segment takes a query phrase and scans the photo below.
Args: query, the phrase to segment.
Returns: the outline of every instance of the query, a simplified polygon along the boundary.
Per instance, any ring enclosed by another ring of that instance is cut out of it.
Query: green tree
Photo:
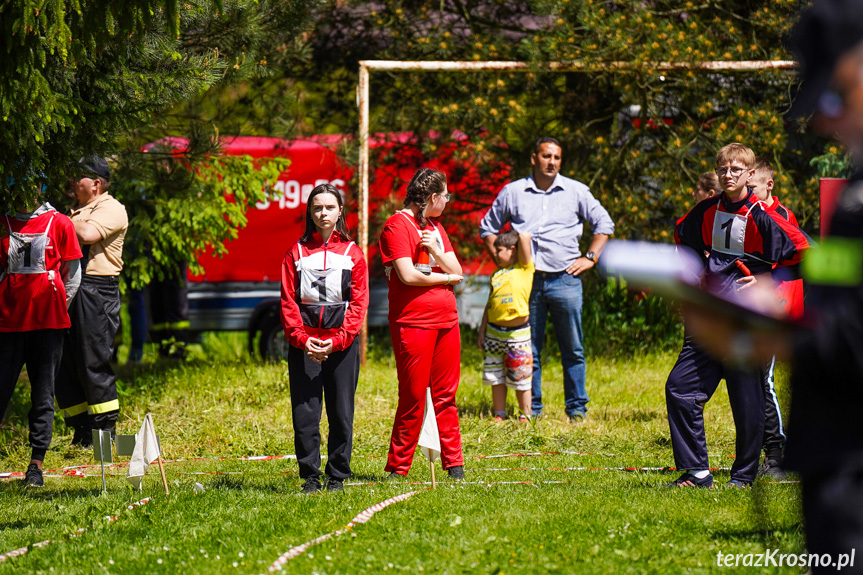
[[[372,75],[372,130],[379,131],[414,130],[421,146],[428,157],[441,143],[423,143],[431,129],[447,135],[457,130],[470,136],[488,166],[500,160],[514,167],[514,177],[528,172],[530,144],[541,134],[555,135],[565,143],[565,173],[588,183],[618,222],[618,236],[670,241],[671,225],[692,205],[689,192],[699,173],[712,168],[716,149],[731,141],[741,140],[772,161],[777,171],[777,192],[797,213],[808,230],[818,227],[813,175],[808,159],[820,152],[824,144],[784,119],[795,80],[789,71],[741,72],[656,72],[646,64],[657,61],[695,63],[707,60],[758,60],[791,59],[781,41],[806,2],[802,0],[710,0],[702,2],[607,0],[490,1],[486,0],[398,1],[377,4],[355,1],[328,3],[317,19],[310,39],[313,67],[294,78],[308,109],[302,131],[354,131],[357,122],[354,90],[359,59],[432,60],[521,60],[533,65],[527,73],[421,72]],[[596,66],[586,72],[547,73],[547,63],[575,61]],[[613,68],[611,62],[622,62],[635,69]]]
[[[308,112],[303,128],[313,132],[321,129],[354,132],[357,120],[353,88],[359,59],[432,60],[519,60],[531,64],[530,72],[372,73],[372,131],[414,131],[418,149],[429,159],[443,143],[426,137],[433,130],[445,136],[459,130],[471,139],[483,168],[492,170],[501,163],[512,166],[512,178],[528,174],[530,145],[539,135],[553,135],[564,143],[564,174],[585,182],[608,209],[617,225],[615,236],[671,242],[674,222],[692,206],[691,190],[699,174],[713,168],[715,153],[725,143],[742,141],[774,163],[777,195],[796,213],[804,228],[813,233],[818,227],[816,171],[809,160],[824,151],[824,142],[806,133],[802,125],[784,120],[796,78],[788,71],[747,72],[655,71],[649,62],[667,61],[692,64],[708,60],[791,60],[781,41],[806,3],[802,0],[710,0],[686,2],[671,0],[447,0],[374,3],[349,0],[327,4],[312,33],[314,73],[296,77],[303,103],[326,102],[325,113]],[[585,296],[628,308],[621,323],[631,325],[644,299],[608,297],[604,286],[595,286]],[[548,72],[548,63],[578,61],[593,67],[583,72]],[[478,249],[475,232],[467,229],[455,243]],[[613,67],[612,62],[623,62],[627,68]],[[609,310],[600,306],[597,317]]]
[[[130,224],[130,240],[138,244],[139,260],[132,266],[134,283],[141,283],[192,257],[205,244],[219,246],[245,223],[244,209],[265,197],[266,187],[285,166],[285,162],[223,157],[218,147],[219,120],[186,104],[214,89],[272,74],[271,59],[294,45],[315,3],[252,0],[179,2],[171,0],[139,0],[121,3],[96,0],[21,1],[0,5],[0,45],[5,53],[0,66],[0,182],[0,207],[7,209],[33,198],[38,185],[48,185],[48,197],[59,198],[78,158],[94,153],[114,158],[114,193],[136,216]],[[141,152],[142,145],[165,136],[184,136],[189,144],[171,154]]]

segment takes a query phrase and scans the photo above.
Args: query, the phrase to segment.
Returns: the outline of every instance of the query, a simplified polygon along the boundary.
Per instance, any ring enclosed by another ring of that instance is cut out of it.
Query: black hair
[[[442,194],[445,189],[447,181],[446,175],[440,171],[428,168],[420,168],[414,175],[408,185],[404,205],[406,208],[410,203],[415,203],[420,207],[416,218],[421,230],[426,224],[424,210],[429,200],[433,194]]]
[[[314,233],[318,231],[316,226],[312,218],[312,199],[318,195],[326,193],[334,195],[336,199],[341,212],[336,222],[335,229],[344,239],[350,239],[345,220],[345,213],[342,196],[339,190],[331,184],[327,183],[316,186],[309,195],[307,202],[305,231],[299,242],[304,243],[310,241]]]
[[[563,147],[560,142],[556,139],[552,137],[545,136],[540,138],[535,142],[534,147],[534,153],[538,154],[542,145],[550,143],[555,145],[561,149],[561,154],[563,151]]]
[[[496,247],[500,247],[513,248],[517,245],[519,237],[519,233],[513,230],[508,230],[508,231],[500,233],[495,240],[493,245]]]

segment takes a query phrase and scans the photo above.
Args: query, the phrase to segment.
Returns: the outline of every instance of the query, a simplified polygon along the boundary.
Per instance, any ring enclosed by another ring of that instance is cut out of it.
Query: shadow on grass
[[[25,486],[23,480],[14,480],[0,484],[0,495],[20,495],[34,500],[45,501],[79,499],[85,498],[90,499],[99,497],[102,493],[101,487],[87,488],[61,489],[54,489],[46,479],[46,487],[36,488]]]
[[[490,401],[472,401],[469,399],[466,401],[462,401],[457,405],[459,417],[476,417],[480,419],[491,418],[492,416],[492,409]]]
[[[633,422],[648,422],[656,420],[665,419],[666,415],[664,410],[645,408],[632,408],[616,409],[602,408],[600,409],[591,411],[591,417],[599,420],[617,422],[623,420]]]
[[[265,483],[261,483],[256,481],[247,481],[245,477],[240,477],[229,475],[220,475],[205,487],[210,490],[269,493],[279,495],[291,494],[296,492],[300,483],[296,477],[289,477],[282,481],[269,481]]]
[[[379,482],[386,478],[390,474],[384,471],[381,475],[375,474],[376,475],[361,474],[354,474],[346,481],[371,482]]]
[[[763,529],[758,527],[748,530],[732,529],[734,530],[715,530],[711,532],[711,539],[733,542],[742,541],[749,541],[759,543],[767,548],[774,547],[778,544],[782,545],[787,543],[789,540],[793,540],[803,531],[803,524],[798,522],[780,526],[771,523],[768,529]]]

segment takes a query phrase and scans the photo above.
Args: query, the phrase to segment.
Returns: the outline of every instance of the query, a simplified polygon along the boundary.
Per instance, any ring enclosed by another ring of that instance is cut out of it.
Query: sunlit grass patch
[[[453,483],[437,465],[438,489],[431,492],[429,464],[417,456],[406,480],[381,484],[397,397],[395,366],[390,357],[375,347],[358,385],[353,470],[344,492],[300,496],[296,461],[287,457],[251,461],[248,456],[290,456],[294,451],[286,364],[264,364],[236,353],[240,342],[218,335],[204,347],[209,359],[180,363],[153,362],[119,371],[122,408],[119,432],[135,433],[143,415],[151,412],[163,445],[171,496],[164,496],[156,467],[150,467],[143,494],[133,492],[124,479],[125,465],[108,467],[108,493],[102,494],[98,466],[86,468],[87,477],[47,477],[44,490],[22,489],[16,480],[0,480],[0,553],[49,539],[55,542],[0,564],[0,573],[149,573],[153,572],[262,573],[287,549],[343,528],[359,512],[390,497],[416,489],[418,495],[380,511],[369,522],[311,548],[285,565],[289,573],[379,573],[383,571],[446,573],[529,573],[708,572],[715,569],[716,553],[748,553],[776,547],[789,554],[803,551],[797,484],[758,484],[751,490],[724,489],[728,471],[716,471],[714,490],[661,489],[678,474],[664,469],[673,464],[664,399],[664,382],[676,356],[667,353],[623,359],[591,358],[588,364],[589,413],[584,423],[572,424],[564,414],[560,365],[550,358],[545,370],[545,416],[531,425],[512,420],[492,422],[490,390],[481,384],[480,353],[465,346],[458,399],[466,472],[464,483]],[[26,382],[22,382],[0,436],[0,470],[21,472],[29,455],[26,437]],[[733,461],[734,431],[723,385],[705,411],[712,466],[727,469]],[[68,447],[71,436],[57,419],[54,444],[45,462],[46,469],[93,463],[91,452]],[[149,504],[127,511],[127,504],[151,496]],[[68,537],[78,528],[87,528],[78,537]],[[507,407],[515,415],[514,397]]]

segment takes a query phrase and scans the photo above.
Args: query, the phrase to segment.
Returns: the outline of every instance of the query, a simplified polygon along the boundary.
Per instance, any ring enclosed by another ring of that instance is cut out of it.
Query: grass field
[[[241,336],[206,334],[202,359],[181,364],[153,362],[133,369],[121,368],[121,433],[134,433],[145,413],[151,412],[167,459],[166,470],[172,494],[165,496],[156,466],[151,466],[141,494],[133,492],[125,480],[125,466],[110,467],[107,493],[102,494],[98,467],[87,468],[86,477],[47,477],[45,489],[22,489],[19,480],[0,480],[0,554],[47,540],[51,543],[0,563],[0,573],[263,573],[281,555],[296,545],[343,528],[358,512],[395,495],[417,490],[416,495],[376,513],[369,522],[314,546],[283,566],[290,573],[636,573],[719,572],[716,552],[748,554],[776,548],[781,554],[804,551],[797,483],[757,483],[753,489],[665,490],[658,486],[677,477],[672,471],[626,471],[621,468],[659,468],[673,465],[664,400],[664,382],[676,355],[664,354],[588,360],[589,415],[585,423],[571,425],[563,414],[560,363],[552,356],[545,372],[546,417],[534,425],[491,421],[490,391],[481,385],[480,356],[468,331],[464,339],[462,378],[458,396],[467,480],[455,485],[438,469],[439,488],[428,490],[429,466],[418,458],[406,482],[380,484],[396,402],[395,367],[384,336],[373,337],[368,367],[361,372],[358,394],[352,480],[343,493],[300,496],[296,462],[290,459],[242,460],[244,456],[293,454],[287,366],[262,364],[246,357]],[[22,381],[0,434],[0,471],[23,471],[29,456],[26,435],[27,386]],[[705,412],[712,466],[728,469],[733,451],[733,425],[723,385]],[[46,470],[93,463],[92,452],[68,447],[71,437],[57,419],[54,444],[45,461]],[[801,568],[745,568],[746,573],[773,572],[799,573]],[[148,504],[126,511],[126,505],[149,496]],[[729,479],[727,470],[714,473],[719,487]],[[195,494],[194,482],[204,484],[205,492]]]

